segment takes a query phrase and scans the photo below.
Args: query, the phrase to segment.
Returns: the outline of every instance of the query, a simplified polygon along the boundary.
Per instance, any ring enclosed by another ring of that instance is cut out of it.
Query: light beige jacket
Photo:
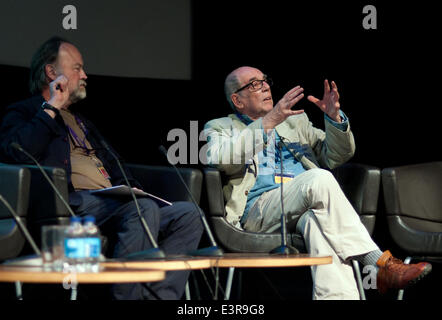
[[[239,222],[246,206],[248,193],[254,185],[259,171],[258,153],[267,147],[263,133],[262,117],[248,125],[244,124],[235,114],[231,114],[226,117],[212,120],[205,124],[205,133],[207,137],[207,163],[217,168],[225,174],[227,182],[223,187],[224,196],[226,201],[226,219],[236,227],[241,228]],[[305,113],[288,118],[275,128],[279,135],[294,143],[299,143],[306,147],[306,152],[302,154],[293,151],[306,170],[319,167],[332,169],[346,162],[354,155],[355,149],[354,137],[350,129],[350,122],[345,132],[332,125],[329,121],[325,121],[325,131],[314,127]]]

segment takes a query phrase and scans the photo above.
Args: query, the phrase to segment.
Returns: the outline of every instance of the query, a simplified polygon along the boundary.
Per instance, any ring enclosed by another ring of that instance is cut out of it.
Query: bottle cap
[[[84,223],[88,222],[92,222],[95,223],[96,221],[95,217],[91,215],[88,215],[84,217],[83,220]]]
[[[81,218],[76,216],[77,217],[71,217],[70,220],[71,223],[77,222],[81,222]]]

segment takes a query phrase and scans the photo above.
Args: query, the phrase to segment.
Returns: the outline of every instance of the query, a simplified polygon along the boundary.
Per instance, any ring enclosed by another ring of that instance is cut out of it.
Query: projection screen
[[[187,80],[191,78],[191,0],[132,0],[126,1],[108,0],[104,1],[76,0],[67,1],[59,0],[1,0],[0,5],[0,64],[28,67],[32,54],[42,42],[54,35],[65,37],[76,45],[82,53],[85,61],[85,69],[89,74],[132,77]],[[74,11],[62,11],[67,6],[74,6],[76,13],[76,20],[71,19]],[[71,29],[66,30],[63,24],[63,20]],[[76,21],[76,29],[71,28]]]

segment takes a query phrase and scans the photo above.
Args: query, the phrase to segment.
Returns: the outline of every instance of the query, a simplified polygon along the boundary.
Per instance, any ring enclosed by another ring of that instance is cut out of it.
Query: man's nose
[[[266,92],[270,90],[270,85],[265,81],[264,80],[263,85],[261,90],[264,92]]]
[[[83,69],[80,75],[81,79],[86,80],[87,78],[87,76],[84,70]]]

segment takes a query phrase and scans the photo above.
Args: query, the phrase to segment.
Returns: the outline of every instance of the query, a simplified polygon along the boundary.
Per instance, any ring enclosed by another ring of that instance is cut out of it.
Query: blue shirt
[[[263,193],[279,187],[281,185],[274,180],[280,178],[281,166],[280,152],[278,146],[281,139],[274,128],[269,135],[264,134],[264,139],[267,139],[267,147],[258,153],[259,173],[254,185],[248,194],[246,206],[243,214],[241,218],[241,225],[245,222],[250,209]],[[284,177],[288,177],[293,178],[305,171],[302,165],[292,154],[287,148],[288,147],[296,152],[303,154],[307,153],[307,148],[299,143],[293,143],[284,141],[286,145],[282,148],[283,166],[283,171]],[[335,122],[325,114],[325,119],[339,129],[343,131],[347,130],[348,124],[348,119],[344,113],[340,109],[340,115],[342,119],[341,123]],[[237,113],[235,114],[247,125],[254,121],[247,116]]]

